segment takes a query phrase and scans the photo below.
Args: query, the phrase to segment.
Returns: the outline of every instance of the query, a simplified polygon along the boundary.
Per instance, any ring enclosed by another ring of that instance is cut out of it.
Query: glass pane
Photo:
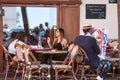
[[[43,27],[46,28],[45,26],[45,22],[48,22],[50,30],[52,27],[52,26],[57,24],[57,8],[55,7],[26,7],[28,21],[29,29],[34,29],[35,26],[40,26],[38,25],[43,24]],[[3,32],[8,34],[7,38],[6,35],[3,34],[4,38],[4,40],[7,40],[8,36],[11,36],[9,35],[14,31],[24,31],[23,19],[22,16],[21,7],[3,7],[3,8],[5,11],[5,16],[3,16],[3,27],[4,25]]]
[[[41,8],[37,7],[27,7],[27,16],[28,14],[29,27],[32,28],[36,26],[39,26],[39,24],[43,24],[43,26],[45,26],[45,22],[48,22],[49,26],[49,28],[52,28],[53,25],[56,25],[56,20],[57,22],[56,18],[57,14],[56,12],[57,12],[56,8],[52,7],[39,7]]]

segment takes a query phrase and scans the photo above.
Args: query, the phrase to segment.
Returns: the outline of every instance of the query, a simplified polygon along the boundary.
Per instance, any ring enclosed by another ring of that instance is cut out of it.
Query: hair
[[[18,40],[25,42],[25,36],[26,38],[25,32],[18,32],[16,36],[16,39],[20,39]]]
[[[40,24],[39,27],[40,29],[43,28],[43,24]]]
[[[85,34],[91,30],[91,28],[87,29],[83,29],[83,31]]]
[[[48,26],[48,22],[45,22],[45,26]]]
[[[12,38],[16,38],[17,34],[17,32],[12,32],[10,36]]]
[[[36,26],[33,31],[34,32],[37,34],[39,33],[39,29],[38,26]]]
[[[29,35],[28,37],[27,35],[27,44],[32,45],[37,45],[38,41],[33,35]]]
[[[60,28],[58,28],[59,31],[61,36],[64,37],[64,29]]]

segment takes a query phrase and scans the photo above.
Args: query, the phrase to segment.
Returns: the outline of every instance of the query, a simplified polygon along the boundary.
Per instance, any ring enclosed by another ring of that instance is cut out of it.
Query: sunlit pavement
[[[112,78],[112,74],[108,74],[105,78],[104,80],[120,80],[120,72],[119,74],[115,74],[114,78],[113,76]],[[93,78],[90,78],[90,80],[96,80],[95,77],[91,77]],[[17,79],[15,80],[21,80],[21,77],[17,77]],[[13,78],[7,78],[7,80],[13,80]],[[71,79],[59,79],[62,80],[73,80]],[[0,80],[4,80],[4,78],[0,78]],[[41,80],[39,79],[31,79],[34,80]],[[79,78],[78,80],[80,80]],[[88,78],[87,80],[89,80]]]

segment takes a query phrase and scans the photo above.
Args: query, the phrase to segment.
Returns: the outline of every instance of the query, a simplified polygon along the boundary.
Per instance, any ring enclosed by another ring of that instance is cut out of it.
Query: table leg
[[[52,55],[49,55],[48,63],[51,67],[50,72],[50,80],[54,80],[53,76],[53,72],[52,68],[53,70],[52,65]]]
[[[113,62],[113,71],[112,76],[114,79],[115,71],[115,62]]]

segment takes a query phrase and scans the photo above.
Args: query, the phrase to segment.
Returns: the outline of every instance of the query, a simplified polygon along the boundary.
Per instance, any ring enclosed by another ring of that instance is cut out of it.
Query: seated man
[[[89,59],[89,60],[86,64],[90,65],[93,70],[95,70],[95,71],[100,69],[100,60],[98,56],[98,55],[100,52],[99,45],[98,47],[97,42],[95,38],[90,36],[89,30],[85,29],[82,31],[86,34],[85,35],[81,35],[75,38],[74,44],[75,43],[77,45],[78,45],[86,51],[84,52],[86,52]]]
[[[89,59],[89,62],[87,64],[89,65],[95,70],[99,68],[100,60],[98,56],[98,55],[100,52],[99,46],[97,44],[96,39],[90,36],[81,36],[83,35],[76,37],[75,42],[74,43],[78,45],[86,51],[84,52],[86,52]]]

